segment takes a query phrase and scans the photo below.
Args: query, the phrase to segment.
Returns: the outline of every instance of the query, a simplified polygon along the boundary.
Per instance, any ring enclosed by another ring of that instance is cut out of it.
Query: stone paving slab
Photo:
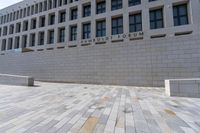
[[[189,98],[167,97],[164,93],[164,88],[148,87],[134,87],[118,86],[98,85],[76,84],[67,84],[51,83],[37,82],[35,87],[16,86],[0,85],[0,133],[200,133],[200,99]]]

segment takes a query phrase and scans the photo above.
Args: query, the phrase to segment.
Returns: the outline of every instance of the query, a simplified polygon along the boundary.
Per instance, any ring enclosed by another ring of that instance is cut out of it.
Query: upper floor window
[[[48,33],[48,44],[53,44],[54,42],[54,30],[49,30]]]
[[[58,33],[58,42],[60,43],[65,42],[65,28],[59,28]]]
[[[74,41],[77,40],[77,26],[75,25],[76,26],[71,26],[70,29],[70,34],[71,32],[70,37],[70,41]]]
[[[45,33],[43,32],[39,32],[38,37],[39,41],[38,39],[38,45],[44,45],[44,37]]]
[[[14,25],[12,25],[14,24],[10,25],[9,32],[9,34],[13,34],[14,32]]]
[[[6,26],[4,27],[3,28],[3,36],[7,35],[8,29],[8,27]]]
[[[60,11],[59,14],[59,21],[60,23],[65,22],[66,12],[64,11]]]
[[[36,18],[33,18],[31,21],[31,29],[36,29],[36,23],[37,25],[36,21]]]
[[[85,5],[83,7],[83,17],[86,17],[91,15],[91,5],[89,4]]]
[[[111,0],[111,10],[115,10],[123,8],[122,7],[122,0]]]
[[[8,41],[8,48],[6,49],[11,50],[12,49],[13,43],[13,38],[9,38]]]
[[[82,32],[82,39],[86,39],[91,38],[91,24],[89,23],[85,23],[84,25],[83,23]]]
[[[6,44],[7,40],[5,39],[2,40],[1,51],[5,51],[6,49]]]
[[[115,17],[117,18],[112,18],[112,35],[121,34],[123,33],[123,17]]]
[[[22,48],[26,48],[27,46],[27,35],[23,35],[22,38]]]
[[[173,14],[174,22],[174,26],[185,25],[189,23],[188,20],[188,15],[187,4],[183,4],[179,5],[173,6]]]
[[[20,37],[18,36],[16,37],[15,38],[15,42],[14,47],[15,49],[19,48],[20,42]]]
[[[135,32],[142,31],[142,18],[141,13],[137,13],[139,14],[133,14],[129,16],[129,31],[131,32]]]
[[[141,4],[141,0],[129,0],[128,3],[129,1],[129,6],[133,6]]]
[[[30,34],[30,47],[35,46],[35,33],[31,33],[33,34]]]
[[[150,29],[156,29],[163,28],[164,27],[163,14],[163,9],[162,8],[160,9],[151,10],[150,13]]]
[[[41,16],[39,19],[39,27],[44,27],[45,25],[45,16]]]
[[[96,5],[96,14],[98,14],[106,12],[106,2],[104,1],[100,1],[102,2],[97,2]]]
[[[102,37],[106,35],[106,21],[104,20],[99,20],[101,21],[97,21],[96,24],[96,37]]]
[[[21,31],[21,23],[17,23],[16,26],[16,33],[22,32]]]
[[[28,29],[28,21],[24,21],[23,24],[23,31],[27,31]]]
[[[49,25],[51,25],[55,24],[55,14],[53,13],[54,14],[49,14]]]
[[[71,15],[70,19],[73,20],[77,19],[78,15],[78,9],[77,8],[73,8],[72,10],[71,8]]]

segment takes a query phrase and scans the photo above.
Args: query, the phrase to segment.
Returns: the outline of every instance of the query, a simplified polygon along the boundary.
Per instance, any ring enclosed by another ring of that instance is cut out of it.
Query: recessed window
[[[35,18],[31,20],[31,29],[36,29],[36,23],[37,25],[36,20],[36,18]]]
[[[137,13],[139,14],[133,14],[129,16],[129,31],[131,32],[135,32],[142,31],[142,18],[141,13]]]
[[[22,32],[21,31],[21,23],[17,23],[16,26],[16,33]]]
[[[53,8],[56,8],[57,6],[57,0],[53,0]]]
[[[91,24],[89,23],[85,23],[84,25],[83,23],[82,32],[82,39],[87,39],[91,38]]]
[[[6,49],[11,50],[12,48],[13,42],[13,38],[9,38],[8,41],[8,48]]]
[[[40,18],[39,16],[39,27],[44,27],[45,25],[45,16],[41,16]]]
[[[99,1],[101,2],[97,2],[96,5],[96,14],[100,14],[106,12],[106,2],[104,1]]]
[[[74,20],[77,19],[78,15],[78,9],[76,8],[72,8],[71,11],[71,15],[70,20]]]
[[[91,15],[91,5],[89,4],[85,5],[83,7],[83,17],[87,17]]]
[[[59,28],[58,33],[58,42],[61,43],[65,42],[65,28]]]
[[[55,24],[55,14],[53,13],[54,14],[49,14],[49,25],[51,25]]]
[[[100,20],[96,22],[96,37],[102,37],[106,35],[106,21],[104,20]]]
[[[76,41],[77,39],[77,26],[75,25],[76,26],[71,26],[70,29],[70,34],[71,32],[70,37],[70,41]]]
[[[22,48],[26,48],[27,46],[27,35],[23,35],[22,38]]]
[[[39,32],[38,37],[38,45],[44,45],[44,37],[45,33],[43,32]]]
[[[173,12],[174,22],[174,26],[184,25],[189,24],[188,19],[188,15],[187,4],[183,4],[179,5],[173,6]]]
[[[155,10],[151,10],[150,13],[150,29],[156,29],[163,28],[164,27],[163,14],[163,9],[157,9]]]
[[[128,0],[129,4],[129,6],[133,6],[141,4],[141,0]]]
[[[62,6],[62,0],[58,0],[58,6]]]
[[[1,38],[2,31],[1,27],[0,30],[0,36]]]
[[[112,18],[112,35],[122,34],[123,32],[123,17],[115,17],[117,18]]]
[[[35,33],[31,33],[33,34],[30,34],[30,47],[36,46],[35,45],[35,36],[36,38]]]
[[[10,25],[9,30],[9,34],[13,34],[14,32],[14,25],[12,25],[14,24]]]
[[[23,31],[27,31],[28,29],[28,21],[24,21],[23,24]]]
[[[6,49],[6,39],[3,39],[2,42],[1,51],[5,51]]]
[[[48,33],[48,44],[53,44],[54,42],[54,30],[49,30]]]
[[[6,26],[4,26],[3,29],[3,36],[6,36],[8,31],[8,27]]]
[[[20,37],[18,36],[14,38],[16,39],[15,40],[14,49],[18,49],[20,44]]]
[[[111,0],[111,9],[112,11],[115,10],[123,8],[122,7],[122,0]]]
[[[64,11],[60,11],[59,14],[59,23],[65,22],[66,12]]]

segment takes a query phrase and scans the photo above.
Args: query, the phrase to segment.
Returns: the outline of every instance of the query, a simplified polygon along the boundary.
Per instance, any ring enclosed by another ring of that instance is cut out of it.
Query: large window
[[[59,44],[60,43],[65,42],[65,28],[59,28],[58,32],[59,30],[58,39]]]
[[[163,9],[157,9],[155,10],[151,10],[150,13],[150,28],[152,29],[156,29],[163,28],[164,27],[163,16]]]
[[[53,13],[54,14],[49,14],[49,25],[51,25],[55,24],[55,14]]]
[[[183,4],[179,5],[173,6],[173,12],[174,22],[174,26],[185,25],[189,23],[188,20],[188,15],[187,4]]]
[[[14,25],[12,25],[14,24],[10,25],[9,30],[9,34],[13,34],[14,32]]]
[[[70,19],[73,20],[77,19],[78,15],[78,9],[77,8],[73,8],[72,10],[71,8],[71,15]]]
[[[54,42],[54,30],[49,30],[48,33],[48,44],[53,44]]]
[[[123,33],[123,17],[115,17],[117,18],[112,18],[112,35],[121,34]]]
[[[86,39],[91,38],[91,24],[90,23],[87,23],[83,24],[83,25],[82,29],[83,27],[82,32],[82,39]]]
[[[15,36],[15,41],[14,48],[17,49],[19,48],[20,42],[20,37],[18,35],[16,38]]]
[[[8,48],[6,49],[11,50],[12,49],[13,41],[12,37],[11,39],[10,37],[8,40]]]
[[[141,4],[141,0],[128,0],[129,4],[129,6],[133,6],[136,5]]]
[[[6,39],[3,39],[2,42],[1,50],[4,51],[6,50]]]
[[[8,31],[8,27],[6,26],[4,26],[3,29],[3,36],[6,36]]]
[[[31,20],[31,29],[36,29],[36,23],[37,25],[36,20],[36,18],[35,18]]]
[[[35,46],[35,33],[31,33],[33,34],[30,34],[30,47]]]
[[[39,27],[44,27],[45,25],[45,16],[41,16],[39,19]]]
[[[27,35],[23,35],[22,38],[22,48],[26,48],[27,46]]]
[[[23,22],[23,31],[27,31],[28,29],[28,21],[29,20]]]
[[[135,32],[142,31],[142,18],[141,13],[137,13],[139,14],[133,14],[129,16],[129,31],[131,32]]]
[[[71,26],[70,29],[70,34],[71,32],[70,37],[70,41],[74,41],[77,40],[77,26]]]
[[[114,10],[121,9],[122,7],[122,0],[111,0],[111,9]]]
[[[65,11],[61,11],[60,13],[59,11],[59,21],[60,23],[65,22],[66,12]]]
[[[38,38],[39,40],[38,41],[38,45],[44,45],[44,34],[46,33],[42,32],[39,32],[38,36],[39,34]]]
[[[96,37],[102,37],[106,35],[106,21],[104,20],[99,20],[101,21],[97,21],[96,24]]]
[[[86,17],[91,15],[91,5],[89,4],[85,5],[83,7],[83,17]]]
[[[102,2],[97,2],[96,7],[96,14],[98,14],[106,12],[106,2],[104,1],[100,1]]]
[[[21,31],[21,23],[17,23],[16,26],[16,33],[22,32]]]

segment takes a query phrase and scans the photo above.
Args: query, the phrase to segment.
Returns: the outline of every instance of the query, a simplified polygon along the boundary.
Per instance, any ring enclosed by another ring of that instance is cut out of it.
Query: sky
[[[2,9],[6,7],[21,1],[23,0],[0,0],[0,9]]]

